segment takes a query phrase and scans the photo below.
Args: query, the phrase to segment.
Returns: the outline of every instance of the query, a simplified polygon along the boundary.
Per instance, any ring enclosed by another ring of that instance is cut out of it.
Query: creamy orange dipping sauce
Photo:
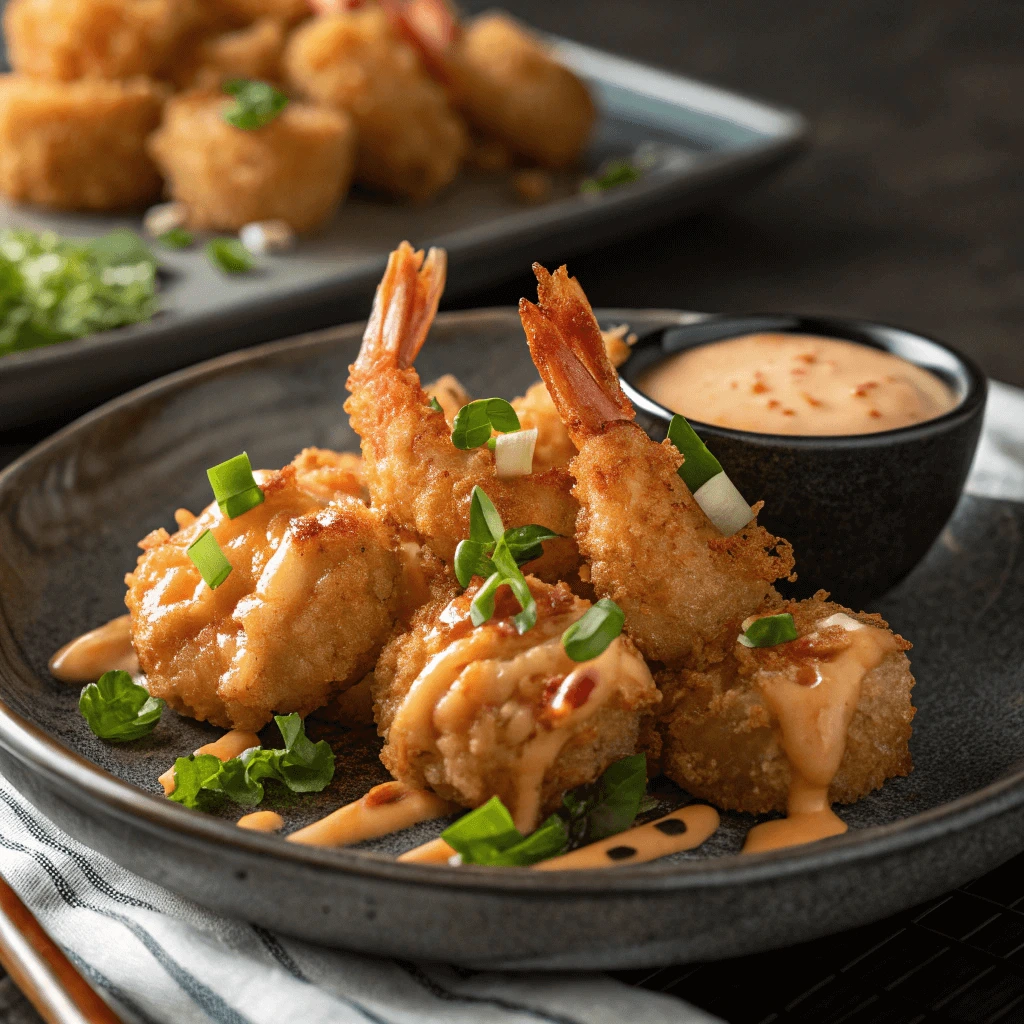
[[[946,413],[958,403],[951,389],[933,373],[881,350],[848,341],[804,335],[764,333],[745,336],[704,345],[681,352],[649,370],[639,381],[639,386],[660,404],[693,420],[724,427],[762,433],[796,435],[844,435],[873,433],[921,423]]]

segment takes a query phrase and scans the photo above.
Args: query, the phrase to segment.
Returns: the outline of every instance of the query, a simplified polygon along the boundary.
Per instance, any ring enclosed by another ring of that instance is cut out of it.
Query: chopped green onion
[[[760,648],[769,647],[796,640],[798,635],[792,614],[788,613],[759,617],[738,638],[738,642],[744,646],[752,648]]]
[[[443,409],[436,396],[431,396],[430,400],[428,404],[430,409],[434,410],[432,411],[443,413]]]
[[[723,472],[722,466],[715,457],[707,448],[684,417],[677,414],[672,417],[668,431],[668,438],[683,455],[685,460],[678,472],[691,491],[695,492],[711,478]]]
[[[626,159],[608,161],[600,167],[595,177],[585,179],[580,186],[580,193],[585,194],[596,194],[638,181],[643,175],[643,171],[630,160]]]
[[[562,637],[562,645],[568,656],[574,661],[583,662],[599,657],[621,633],[624,623],[624,611],[613,601],[604,597],[595,604],[578,620],[568,627]]]
[[[158,237],[157,241],[166,248],[178,250],[190,248],[194,243],[194,235],[183,227],[176,227],[169,230]]]
[[[232,567],[225,556],[212,532],[207,528],[187,549],[188,558],[196,565],[209,588],[213,591],[226,580],[232,571]]]
[[[470,513],[470,539],[483,543],[495,543],[503,536],[505,531],[502,520],[493,503],[480,486],[476,485],[472,491]]]
[[[247,452],[243,453],[207,470],[207,474],[216,500],[222,512],[232,519],[236,518],[260,504],[264,501],[264,494],[255,480]]]
[[[508,433],[521,429],[519,418],[511,404],[503,399],[497,398],[475,400],[462,407],[453,422],[451,436],[453,445],[461,450],[471,450],[487,444],[493,432]]]
[[[509,479],[530,475],[532,471],[534,453],[538,435],[538,428],[509,432],[495,439],[495,475],[500,479]]]
[[[707,448],[684,417],[677,414],[672,417],[667,437],[684,456],[684,462],[677,472],[690,489],[697,503],[723,536],[731,536],[748,524],[753,517],[753,512],[714,456]]]
[[[148,735],[160,720],[165,703],[162,699],[152,697],[144,687],[135,683],[127,671],[117,670],[104,673],[97,681],[83,688],[79,701],[79,709],[94,734],[102,739],[118,742],[130,741]]]
[[[234,238],[223,237],[211,240],[206,247],[206,252],[209,259],[224,272],[230,274],[239,274],[251,271],[255,265],[251,255],[238,239]]]
[[[223,87],[225,93],[234,97],[236,102],[224,111],[223,117],[226,122],[237,128],[244,130],[255,130],[263,127],[278,117],[288,104],[288,97],[269,83],[263,81],[238,78],[226,82]]]

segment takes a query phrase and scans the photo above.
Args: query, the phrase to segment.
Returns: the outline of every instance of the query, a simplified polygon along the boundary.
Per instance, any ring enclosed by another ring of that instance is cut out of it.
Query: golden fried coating
[[[363,480],[363,468],[360,456],[350,453],[341,453],[314,447],[304,448],[292,461],[297,473],[297,483],[300,487],[329,501],[346,495],[358,498],[368,504],[368,497]]]
[[[537,625],[520,636],[510,618],[520,609],[507,587],[500,589],[493,619],[478,628],[473,628],[468,611],[479,581],[460,596],[441,595],[418,611],[410,629],[389,642],[374,672],[375,715],[385,746],[380,757],[396,779],[414,787],[429,787],[445,798],[473,808],[499,795],[521,831],[532,831],[544,814],[559,806],[564,791],[596,779],[609,764],[635,751],[642,712],[660,699],[644,661],[626,637],[618,637],[597,660],[578,664],[569,659],[561,645],[561,633],[584,613],[589,604],[573,596],[565,584],[551,586],[526,577],[538,606]]]
[[[199,34],[183,51],[172,73],[174,81],[181,88],[198,87],[218,87],[231,78],[241,78],[277,82],[282,76],[281,62],[285,43],[286,31],[280,22],[267,18],[240,29],[211,35]]]
[[[222,115],[234,100],[215,91],[198,90],[177,95],[168,102],[162,125],[149,142],[150,149],[166,180],[170,196],[188,207],[190,225],[196,229],[237,230],[249,222],[276,219],[286,221],[294,231],[305,232],[320,226],[331,216],[346,193],[351,177],[355,145],[353,125],[341,112],[293,101],[272,122],[256,130],[241,130],[227,123]]]
[[[580,509],[575,538],[590,567],[590,578],[598,595],[614,599],[625,612],[627,631],[647,658],[694,667],[721,659],[740,621],[778,600],[771,582],[792,572],[793,560],[789,543],[771,535],[754,521],[735,535],[724,538],[701,509],[677,472],[683,458],[670,442],[658,445],[633,421],[635,412],[621,389],[598,326],[582,289],[563,267],[552,276],[537,264],[539,305],[521,300],[520,311],[534,360],[578,453],[570,465]]]
[[[313,12],[309,0],[213,0],[211,5],[233,20],[244,24],[267,18],[271,18],[287,25],[293,25],[311,16]]]
[[[349,113],[358,127],[357,180],[375,189],[416,200],[426,200],[454,179],[469,144],[462,118],[452,109],[442,88],[427,75],[414,49],[395,34],[384,13],[374,6],[360,10],[315,18],[297,29],[289,41],[284,60],[292,87],[317,101]]]
[[[829,802],[853,803],[882,785],[887,778],[906,775],[913,769],[908,746],[915,710],[910,701],[914,681],[905,651],[910,645],[890,632],[879,615],[858,614],[826,600],[827,594],[820,592],[813,599],[785,605],[777,610],[792,612],[800,639],[774,647],[749,649],[737,643],[724,661],[704,671],[661,671],[655,676],[665,698],[659,713],[664,772],[682,788],[723,808],[758,813],[785,809],[793,772],[783,744],[783,730],[770,698],[769,687],[780,684],[801,687],[819,685],[814,666],[834,663],[849,647],[851,634],[840,627],[820,625],[838,612],[884,635],[884,656],[862,678],[839,767],[828,788]]]
[[[276,713],[309,713],[367,674],[393,628],[401,598],[401,565],[395,550],[397,539],[377,515],[357,499],[341,495],[333,502],[301,486],[294,464],[274,473],[257,473],[266,501],[231,521],[213,504],[196,518],[179,512],[182,528],[172,535],[161,529],[145,538],[136,570],[126,577],[132,639],[151,694],[164,698],[178,712],[228,728],[257,730]],[[211,530],[233,569],[218,589],[211,591],[188,556],[187,547],[206,529]]]
[[[137,75],[159,76],[165,69],[179,40],[191,27],[199,9],[193,0],[10,0],[4,13],[4,29],[11,67],[17,72],[40,78],[65,81],[84,77],[121,78]]]
[[[446,420],[450,426],[461,408],[470,402],[471,398],[459,380],[452,374],[445,374],[424,389],[428,399],[435,399],[442,408]]]
[[[550,582],[572,576],[580,560],[572,536],[578,507],[569,493],[571,482],[565,469],[553,469],[510,480],[495,477],[493,453],[485,446],[466,452],[454,447],[445,414],[432,409],[412,364],[432,323],[444,284],[444,251],[432,250],[426,260],[404,242],[391,256],[377,294],[360,353],[347,384],[351,395],[344,407],[361,439],[366,483],[373,503],[400,526],[419,535],[438,557],[450,563],[459,542],[469,536],[469,518],[473,487],[480,484],[497,508],[507,528],[531,524],[543,525],[564,538],[545,543],[543,557],[530,565],[529,571]]]
[[[96,79],[65,83],[48,82],[17,75],[0,75],[0,194],[11,200],[61,210],[118,210],[139,207],[160,195],[160,175],[146,150],[146,139],[159,123],[163,99],[163,92],[146,79],[115,82]]]
[[[503,142],[522,157],[546,167],[563,168],[577,162],[589,138],[597,114],[587,87],[574,73],[554,59],[546,47],[520,23],[503,12],[491,12],[471,20],[451,53],[445,68],[454,102],[476,129]]]

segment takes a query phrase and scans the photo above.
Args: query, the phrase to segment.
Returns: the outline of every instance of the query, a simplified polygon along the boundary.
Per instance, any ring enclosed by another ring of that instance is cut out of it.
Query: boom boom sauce
[[[875,433],[913,425],[948,413],[958,402],[952,390],[935,374],[882,350],[853,342],[807,335],[762,333],[701,345],[679,352],[645,372],[637,383],[649,396],[666,407],[696,421],[720,427],[774,435],[835,436]]]

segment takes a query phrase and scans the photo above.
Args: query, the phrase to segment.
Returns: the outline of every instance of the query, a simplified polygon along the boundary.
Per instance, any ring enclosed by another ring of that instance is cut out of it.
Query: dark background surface
[[[991,376],[1024,386],[1024,360],[1018,335],[1024,319],[1024,59],[1024,5],[1017,0],[885,2],[787,0],[699,3],[677,0],[508,0],[503,6],[543,29],[798,109],[808,117],[814,133],[809,153],[772,183],[742,199],[570,262],[595,305],[679,307],[712,311],[788,311],[850,315],[895,322],[935,335],[972,354]],[[686,998],[737,1024],[759,1021],[857,1022],[1024,1021],[1024,857],[992,875],[910,914],[805,947],[730,962],[625,974],[624,979]],[[468,298],[462,306],[511,304],[532,290],[526,267],[521,277]],[[0,984],[0,1019],[16,1024],[35,1019],[4,979]],[[0,438],[0,464],[40,435],[33,431]],[[464,5],[476,11],[492,4],[475,2]]]

